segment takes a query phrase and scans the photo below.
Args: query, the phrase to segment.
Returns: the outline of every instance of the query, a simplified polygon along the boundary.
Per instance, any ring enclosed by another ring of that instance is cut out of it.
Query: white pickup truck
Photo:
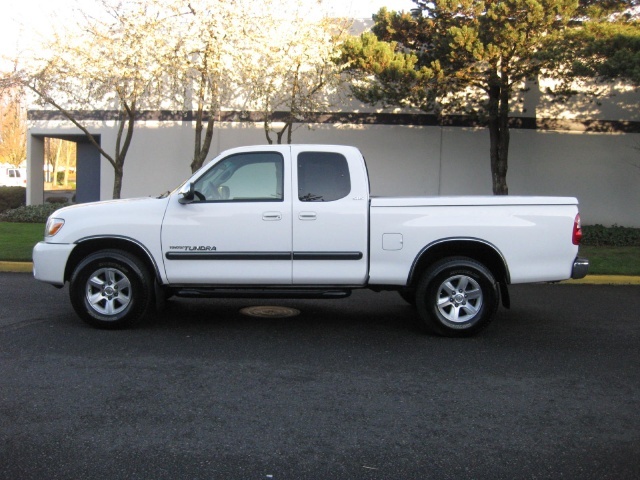
[[[441,335],[466,336],[478,332],[490,322],[500,301],[509,307],[507,284],[531,282],[551,282],[586,276],[588,261],[577,256],[581,230],[576,198],[496,196],[378,198],[369,196],[369,182],[364,158],[358,149],[345,146],[311,145],[271,145],[237,148],[223,152],[174,191],[159,197],[111,201],[71,206],[56,211],[48,220],[44,239],[33,250],[34,278],[60,287],[69,282],[71,304],[85,322],[104,329],[129,326],[171,295],[197,297],[338,298],[348,296],[353,289],[395,290],[416,307],[419,325]]]

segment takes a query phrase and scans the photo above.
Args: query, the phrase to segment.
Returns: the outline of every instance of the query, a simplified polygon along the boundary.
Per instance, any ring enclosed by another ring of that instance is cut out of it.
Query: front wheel
[[[87,323],[95,327],[112,329],[130,326],[145,315],[153,304],[154,294],[153,282],[144,264],[136,257],[124,251],[116,250],[103,250],[90,255],[79,264],[74,271],[70,283],[70,297],[72,305],[77,314]]]
[[[490,271],[482,264],[466,257],[451,257],[438,262],[425,272],[417,287],[416,300],[421,326],[441,335],[453,337],[471,336],[486,327],[492,320],[498,305],[499,294],[496,282]]]

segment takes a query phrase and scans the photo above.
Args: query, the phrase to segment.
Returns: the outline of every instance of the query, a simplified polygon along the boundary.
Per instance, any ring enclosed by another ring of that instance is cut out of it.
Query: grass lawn
[[[44,235],[44,224],[36,223],[10,223],[0,222],[0,261],[32,261],[32,250],[35,244],[42,240]]]
[[[585,246],[581,246],[579,255],[588,258],[590,261],[589,273],[603,275],[627,275],[640,276],[640,247],[635,246],[623,247],[615,247],[605,246],[599,247]]]
[[[580,255],[590,259],[589,274],[608,275],[629,275],[640,276],[640,247],[599,247],[581,246]],[[44,224],[36,223],[8,223],[0,222],[0,261],[32,261],[31,255],[33,247],[36,243],[42,240],[44,232]]]

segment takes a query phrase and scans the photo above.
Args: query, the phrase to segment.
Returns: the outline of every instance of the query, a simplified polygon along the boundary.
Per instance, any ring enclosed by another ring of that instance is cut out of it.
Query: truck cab
[[[281,146],[239,149],[216,160],[210,168],[204,168],[184,185],[178,193],[170,198],[163,222],[162,249],[167,280],[170,284],[307,285],[335,284],[361,286],[366,283],[368,271],[368,184],[360,154],[353,147],[309,146],[300,145],[285,148]]]

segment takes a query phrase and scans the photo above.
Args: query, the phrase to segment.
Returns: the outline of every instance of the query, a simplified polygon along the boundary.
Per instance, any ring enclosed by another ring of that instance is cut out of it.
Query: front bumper
[[[589,267],[589,259],[581,257],[576,257],[573,265],[571,279],[579,279],[583,278],[587,275]]]
[[[75,244],[57,244],[44,242],[40,242],[33,248],[33,274],[35,279],[58,286],[63,286],[65,282],[65,273],[67,261],[72,251],[76,246]]]

